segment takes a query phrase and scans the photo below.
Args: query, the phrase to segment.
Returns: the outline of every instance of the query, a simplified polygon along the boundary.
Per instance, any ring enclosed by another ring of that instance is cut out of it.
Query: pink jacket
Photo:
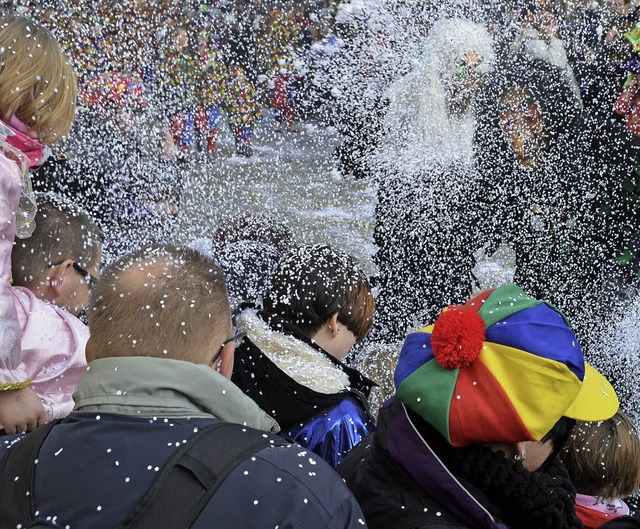
[[[89,334],[85,325],[66,311],[37,298],[28,289],[11,286],[11,253],[16,230],[16,213],[20,199],[21,187],[20,171],[17,165],[0,152],[0,389],[14,389],[29,386],[40,396],[50,419],[67,416],[73,406],[72,393],[86,368],[85,347]]]

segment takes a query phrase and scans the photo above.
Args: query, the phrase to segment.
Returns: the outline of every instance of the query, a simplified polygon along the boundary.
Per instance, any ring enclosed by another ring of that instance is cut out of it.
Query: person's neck
[[[340,346],[337,341],[337,337],[334,330],[324,323],[319,330],[312,336],[309,337],[324,350],[339,361],[342,362],[347,353],[342,351]],[[337,322],[338,329],[345,326]]]

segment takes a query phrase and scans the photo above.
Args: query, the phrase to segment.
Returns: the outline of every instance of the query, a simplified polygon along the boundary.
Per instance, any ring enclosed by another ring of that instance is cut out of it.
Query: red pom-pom
[[[431,337],[431,344],[434,355],[438,363],[443,367],[447,369],[467,368],[473,363],[482,350],[486,335],[483,320],[477,313],[459,306],[450,306],[448,310],[442,312],[434,325]]]

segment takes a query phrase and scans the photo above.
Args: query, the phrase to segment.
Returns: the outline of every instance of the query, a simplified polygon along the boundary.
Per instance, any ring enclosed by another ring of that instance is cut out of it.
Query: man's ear
[[[217,365],[219,373],[226,378],[230,380],[233,372],[235,349],[235,344],[232,340],[224,346],[218,360]]]
[[[73,260],[68,259],[55,266],[50,268],[47,275],[48,279],[48,285],[45,285],[46,297],[47,301],[54,301],[60,297],[63,293],[65,277],[69,272],[70,270],[73,271]]]
[[[523,453],[524,451],[524,443],[508,443],[493,443],[488,445],[492,451],[496,452],[500,450],[504,453],[506,458],[510,459]]]

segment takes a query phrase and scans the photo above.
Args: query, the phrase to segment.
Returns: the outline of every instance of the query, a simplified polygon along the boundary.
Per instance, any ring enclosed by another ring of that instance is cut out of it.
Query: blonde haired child
[[[1,53],[0,74],[0,118],[8,125],[14,117],[21,121],[29,133],[42,143],[49,145],[58,141],[69,132],[75,115],[77,85],[74,71],[56,40],[47,29],[30,19],[17,16],[5,16],[0,18],[0,49]]]
[[[640,489],[640,440],[638,433],[625,413],[619,412],[609,419],[601,422],[578,422],[574,428],[570,438],[561,456],[577,492],[576,501],[576,512],[583,523],[586,529],[594,529],[600,527],[609,527],[608,523],[617,518],[616,527],[640,527],[640,523],[628,518],[629,525],[622,525],[623,519],[629,515],[629,508],[622,498],[636,494]]]
[[[61,139],[70,130],[75,114],[77,82],[72,68],[54,37],[43,27],[30,19],[13,15],[0,16],[0,391],[0,422],[7,432],[34,428],[48,418],[37,394],[30,389],[31,379],[21,367],[21,331],[11,287],[11,255],[14,237],[27,238],[32,232],[36,208],[30,184],[29,169],[41,165],[48,156],[48,146]]]

